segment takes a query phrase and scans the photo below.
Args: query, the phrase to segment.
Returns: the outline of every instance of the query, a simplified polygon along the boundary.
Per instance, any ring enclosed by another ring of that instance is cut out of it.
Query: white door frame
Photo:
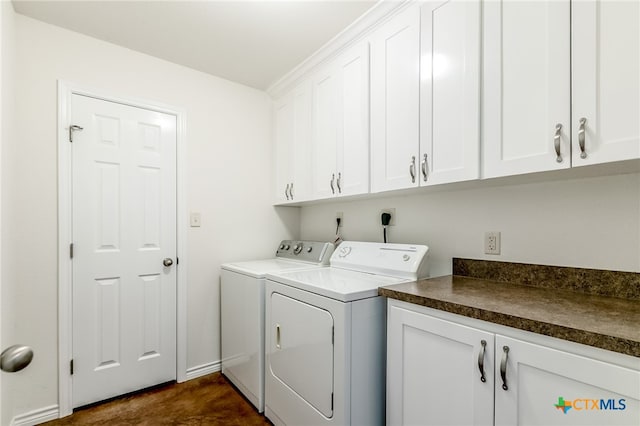
[[[59,347],[58,366],[59,394],[58,393],[59,416],[63,417],[72,414],[72,378],[69,364],[73,354],[72,349],[73,324],[72,311],[72,262],[69,256],[69,251],[72,240],[72,153],[68,135],[71,113],[71,97],[75,94],[168,114],[176,116],[177,129],[177,254],[180,264],[177,270],[176,364],[177,382],[187,381],[187,240],[186,165],[186,113],[184,109],[165,105],[150,101],[114,96],[103,91],[80,87],[70,82],[58,80],[58,260],[58,343]]]

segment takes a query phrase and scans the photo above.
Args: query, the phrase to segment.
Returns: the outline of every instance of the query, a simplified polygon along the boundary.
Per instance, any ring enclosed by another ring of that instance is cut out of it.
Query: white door
[[[573,166],[577,166],[640,158],[640,2],[636,1],[577,1],[572,3],[572,73],[573,79],[572,142]]]
[[[387,374],[387,424],[395,425],[493,425],[494,384],[493,371],[493,334],[390,305],[388,323]]]
[[[336,62],[339,79],[338,99],[338,127],[337,172],[338,170],[337,185],[338,195],[351,195],[369,192],[369,44],[365,41],[351,48],[339,57]]]
[[[269,362],[268,369],[273,376],[324,416],[330,418],[333,414],[333,379],[334,373],[333,330],[334,324],[332,314],[325,310],[278,293],[270,293],[270,324],[267,325]],[[275,411],[286,410],[286,408],[271,406]],[[277,403],[278,397],[270,403]]]
[[[483,69],[483,177],[494,177],[569,168],[571,164],[570,139],[570,0],[546,1],[501,0],[483,2],[483,26],[484,32]]]
[[[72,123],[85,129],[75,133],[72,147],[73,181],[73,407],[80,406],[132,391],[176,379],[176,116],[170,115],[78,95],[72,95]],[[171,259],[174,266],[163,266],[164,259]]]
[[[422,7],[421,20],[421,57],[420,168],[420,186],[475,179],[479,178],[480,134],[480,62],[481,18],[479,1],[439,1],[425,3]]]
[[[275,193],[277,202],[283,202],[290,201],[292,197],[290,191],[290,187],[293,182],[292,171],[294,150],[294,106],[292,94],[288,94],[274,103],[274,126],[276,186]]]
[[[506,337],[497,334],[495,342],[496,346],[495,391],[495,425],[538,425],[542,426],[561,425],[637,425],[640,418],[640,372],[600,361]],[[503,370],[506,383],[505,390],[500,367],[507,351]]]
[[[412,5],[375,31],[371,39],[371,193],[418,186],[419,113],[420,7]]]
[[[337,152],[337,120],[338,116],[336,112],[337,104],[336,88],[338,83],[334,67],[327,66],[315,75],[312,80],[313,94],[313,101],[312,150],[312,167],[313,185],[312,195],[314,199],[327,198],[337,194],[336,180],[337,176],[337,164],[336,160]]]

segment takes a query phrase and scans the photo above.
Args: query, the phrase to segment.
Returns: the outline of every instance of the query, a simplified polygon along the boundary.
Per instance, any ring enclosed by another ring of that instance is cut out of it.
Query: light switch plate
[[[192,212],[190,215],[190,226],[193,227],[200,227],[201,225],[201,214],[198,212]]]

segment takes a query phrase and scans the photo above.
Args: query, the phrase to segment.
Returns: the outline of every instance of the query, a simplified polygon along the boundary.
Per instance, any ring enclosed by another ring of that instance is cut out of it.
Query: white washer
[[[285,240],[281,242],[276,251],[276,258],[270,259],[223,264],[221,274],[221,347],[222,357],[221,366],[222,372],[261,413],[264,409],[264,313],[265,275],[270,272],[293,271],[316,268],[327,265],[335,246],[330,243]]]
[[[276,425],[381,425],[385,423],[385,406],[386,312],[385,299],[376,294],[379,287],[428,277],[426,257],[428,252],[427,246],[357,242],[343,242],[334,252],[330,261],[331,267],[267,274],[266,293],[266,332],[265,415]]]

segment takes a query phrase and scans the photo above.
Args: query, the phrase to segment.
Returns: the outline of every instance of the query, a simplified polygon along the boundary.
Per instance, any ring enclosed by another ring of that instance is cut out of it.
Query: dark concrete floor
[[[70,416],[43,424],[48,426],[69,425],[186,425],[194,426],[198,425],[270,425],[271,423],[263,416],[219,373],[216,373],[178,384],[171,384],[120,398],[98,405],[76,411]]]

